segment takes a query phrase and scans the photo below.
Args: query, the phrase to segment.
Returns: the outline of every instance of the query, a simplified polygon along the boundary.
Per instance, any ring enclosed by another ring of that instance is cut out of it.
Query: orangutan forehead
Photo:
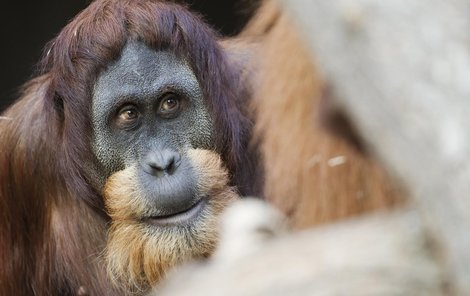
[[[155,51],[144,44],[136,41],[129,41],[125,46],[119,59],[108,67],[99,77],[96,82],[94,88],[94,106],[98,102],[101,104],[112,104],[118,102],[121,98],[126,99],[138,97],[155,97],[164,92],[170,90],[176,91],[188,97],[201,97],[202,93],[197,79],[188,63],[171,52],[163,50]],[[95,99],[99,96],[99,100]]]

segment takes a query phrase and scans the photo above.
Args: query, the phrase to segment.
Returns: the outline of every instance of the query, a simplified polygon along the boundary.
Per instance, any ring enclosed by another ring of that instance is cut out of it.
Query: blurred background
[[[3,3],[0,12],[0,34],[1,38],[0,53],[0,113],[18,97],[18,91],[21,85],[31,78],[36,64],[41,56],[43,47],[50,40],[67,24],[70,19],[89,4],[91,0],[45,0],[41,1],[10,1]],[[205,20],[223,35],[230,36],[239,32],[255,8],[257,1],[243,0],[190,0],[184,1],[180,0],[175,2],[185,3],[193,10],[204,16]]]

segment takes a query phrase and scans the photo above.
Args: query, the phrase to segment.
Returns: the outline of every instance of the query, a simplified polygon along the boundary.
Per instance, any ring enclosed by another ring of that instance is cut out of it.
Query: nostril
[[[148,156],[145,167],[145,171],[150,174],[155,176],[160,177],[166,174],[170,175],[174,173],[177,168],[181,158],[179,154],[175,152],[167,150],[163,150],[152,154]]]
[[[167,164],[165,163],[153,161],[149,161],[148,164],[150,167],[151,168],[158,171],[165,171],[167,167]]]
[[[169,161],[168,165],[166,169],[167,173],[169,174],[173,174],[175,170],[175,159],[173,156]]]

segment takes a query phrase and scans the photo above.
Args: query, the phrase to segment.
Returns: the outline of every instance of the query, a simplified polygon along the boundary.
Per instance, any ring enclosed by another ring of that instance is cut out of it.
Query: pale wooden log
[[[470,72],[470,3],[462,0],[396,0],[392,1],[372,0],[281,0],[282,4],[300,26],[300,30],[311,47],[312,54],[325,77],[330,83],[340,106],[350,114],[361,133],[380,158],[407,186],[425,222],[442,245],[448,270],[459,295],[470,295]]]
[[[421,229],[420,219],[411,211],[373,216],[283,236],[270,241],[266,240],[258,246],[254,246],[256,239],[252,238],[257,232],[262,238],[266,233],[262,230],[278,223],[266,219],[264,228],[259,218],[252,219],[258,227],[249,226],[245,219],[242,223],[248,232],[241,232],[237,225],[242,217],[247,218],[244,211],[239,211],[238,215],[231,215],[231,229],[224,229],[225,239],[232,241],[238,240],[235,245],[246,245],[248,249],[258,249],[247,256],[245,248],[236,249],[225,243],[220,246],[230,251],[219,250],[221,255],[204,264],[195,264],[176,271],[171,278],[156,290],[154,295],[167,296],[190,295],[220,296],[251,295],[255,296],[314,295],[446,295],[445,285],[439,266],[434,259],[432,243],[427,240]],[[266,216],[263,210],[255,209],[260,217]]]

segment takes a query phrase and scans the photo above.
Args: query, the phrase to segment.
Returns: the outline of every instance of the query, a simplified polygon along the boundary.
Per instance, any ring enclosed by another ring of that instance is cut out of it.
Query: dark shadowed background
[[[32,77],[35,65],[41,56],[44,45],[58,33],[67,23],[70,19],[89,4],[91,0],[55,0],[33,1],[16,1],[10,0],[6,3],[3,3],[0,12],[0,34],[1,38],[0,49],[0,112],[4,110],[10,103],[18,97],[18,90],[21,85]],[[205,20],[224,35],[232,35],[237,33],[250,15],[253,7],[253,1],[245,0],[189,0],[176,2],[186,2],[192,10],[197,11],[204,16]]]

